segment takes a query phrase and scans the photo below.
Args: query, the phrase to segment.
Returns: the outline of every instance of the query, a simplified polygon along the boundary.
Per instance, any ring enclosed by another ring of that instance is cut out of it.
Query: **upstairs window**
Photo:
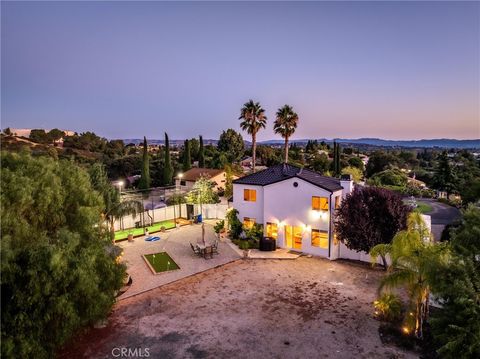
[[[328,211],[329,208],[328,203],[328,197],[319,197],[313,196],[312,199],[312,210],[315,210]]]
[[[248,189],[244,189],[244,201],[255,202],[256,202],[256,190]]]

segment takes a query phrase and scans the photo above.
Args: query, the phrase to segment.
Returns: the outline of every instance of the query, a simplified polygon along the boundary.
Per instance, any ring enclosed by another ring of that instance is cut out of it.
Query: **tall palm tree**
[[[391,262],[386,276],[382,279],[379,290],[401,287],[405,287],[410,297],[411,311],[414,320],[412,329],[407,325],[403,329],[407,333],[414,328],[414,333],[418,338],[422,338],[423,334],[423,324],[428,315],[429,307],[429,302],[430,284],[434,279],[432,275],[434,267],[441,256],[442,252],[442,247],[438,245],[434,245],[431,240],[431,236],[421,216],[418,212],[414,212],[409,215],[407,229],[398,233],[393,239],[388,249]],[[372,257],[372,261],[376,261],[377,254],[375,245],[370,252]]]
[[[294,112],[292,107],[288,105],[285,105],[279,109],[276,114],[276,119],[274,123],[274,132],[281,135],[285,140],[285,163],[288,163],[288,143],[289,139],[293,134],[297,128],[298,120],[298,115]]]
[[[262,107],[259,102],[254,102],[253,100],[249,100],[248,102],[244,104],[241,110],[241,114],[239,118],[242,121],[240,125],[242,129],[252,136],[252,169],[255,173],[256,155],[256,136],[259,130],[266,127],[266,122],[267,118],[265,114],[265,111]]]

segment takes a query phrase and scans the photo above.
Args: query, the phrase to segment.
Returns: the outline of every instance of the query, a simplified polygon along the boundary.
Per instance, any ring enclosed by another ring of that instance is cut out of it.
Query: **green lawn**
[[[133,236],[140,236],[144,234],[144,229],[142,228],[133,228],[124,230],[116,231],[115,234],[115,241],[117,241],[127,239],[129,233],[133,233]],[[156,223],[152,226],[147,227],[150,234],[151,233],[158,232],[163,225],[167,230],[175,227],[175,224],[173,220],[167,220],[160,222]]]
[[[179,267],[173,259],[165,252],[161,252],[159,253],[144,255],[145,259],[148,261],[155,271],[157,273],[173,270],[179,269]]]
[[[421,213],[426,213],[431,212],[433,208],[432,207],[430,204],[423,202],[417,201],[417,206],[416,210],[420,212]]]

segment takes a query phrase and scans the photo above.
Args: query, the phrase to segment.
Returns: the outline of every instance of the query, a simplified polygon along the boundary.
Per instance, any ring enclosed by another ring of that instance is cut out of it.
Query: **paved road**
[[[432,224],[439,224],[446,225],[452,223],[456,219],[460,217],[460,211],[456,208],[436,201],[431,199],[418,199],[418,201],[427,203],[432,207],[432,211],[424,214],[430,215],[432,219]]]
[[[430,215],[431,217],[432,232],[436,241],[439,241],[442,233],[446,225],[452,223],[453,221],[461,216],[460,211],[456,208],[436,201],[432,199],[417,199],[417,201],[428,203],[432,207],[432,211],[424,214]]]

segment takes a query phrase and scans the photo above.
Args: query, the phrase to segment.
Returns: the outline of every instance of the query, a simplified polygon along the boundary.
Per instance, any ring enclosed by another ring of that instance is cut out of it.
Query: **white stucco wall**
[[[292,178],[287,180],[273,184],[264,187],[264,223],[270,222],[275,223],[279,223],[278,230],[277,246],[286,248],[285,225],[298,226],[303,227],[302,244],[301,251],[307,253],[321,256],[328,257],[328,249],[319,248],[311,245],[311,229],[317,229],[329,232],[330,239],[330,228],[329,224],[334,206],[334,200],[335,196],[341,196],[341,190],[333,194],[330,201],[330,192],[298,178]],[[312,211],[312,196],[324,197],[328,198],[330,210],[328,214],[321,216],[319,211]],[[299,186],[294,187],[295,181]]]
[[[264,223],[263,213],[264,209],[264,197],[263,193],[264,187],[260,186],[245,185],[239,184],[233,184],[233,207],[239,211],[239,215],[238,216],[239,220],[243,222],[244,217],[255,218],[256,222],[262,224]],[[244,189],[252,189],[256,190],[256,202],[244,201]]]
[[[333,219],[335,203],[335,197],[339,196],[342,201],[342,189],[333,193],[298,178],[292,178],[263,187],[237,184],[233,184],[233,207],[239,211],[239,218],[242,222],[244,217],[255,218],[257,223],[263,224],[266,228],[266,222],[277,223],[278,229],[277,246],[286,248],[285,225],[302,227],[302,252],[327,257],[329,256],[329,249],[311,246],[311,229],[317,229],[328,232],[330,244],[330,258],[336,259],[339,251],[338,246],[333,246],[333,238],[330,223]],[[329,199],[329,213],[321,215],[319,211],[312,211],[312,196],[325,197]],[[257,189],[257,202],[244,201],[243,189]],[[299,185],[294,187],[294,181]]]

